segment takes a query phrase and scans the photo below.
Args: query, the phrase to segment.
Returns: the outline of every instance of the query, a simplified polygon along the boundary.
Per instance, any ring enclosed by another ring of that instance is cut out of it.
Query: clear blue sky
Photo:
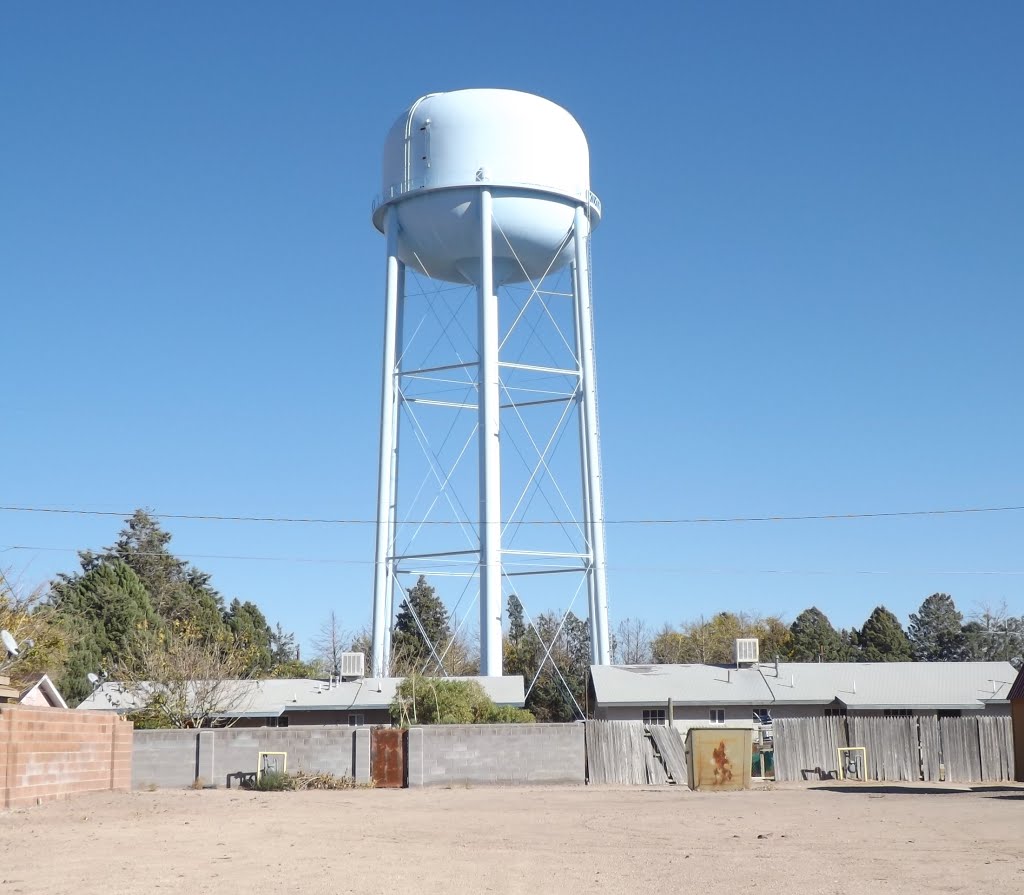
[[[612,519],[882,511],[1024,504],[1022,385],[1024,381],[1024,7],[1017,3],[664,3],[615,8],[527,2],[512,4],[205,3],[4,4],[0,9],[0,504],[187,513],[364,518],[374,515],[384,242],[368,221],[385,130],[409,101],[426,92],[472,86],[503,86],[543,94],[572,111],[591,140],[593,183],[606,209],[593,249],[607,515]],[[611,615],[675,621],[724,609],[777,612],[788,618],[815,603],[839,625],[860,624],[878,602],[905,618],[934,590],[950,591],[965,612],[987,600],[1024,613],[1024,512],[952,517],[609,528]],[[332,607],[352,629],[369,622],[373,529],[175,521],[173,548],[210,572],[225,596],[252,600],[306,641]],[[0,561],[29,586],[76,566],[75,549],[111,544],[120,520],[0,512]]]

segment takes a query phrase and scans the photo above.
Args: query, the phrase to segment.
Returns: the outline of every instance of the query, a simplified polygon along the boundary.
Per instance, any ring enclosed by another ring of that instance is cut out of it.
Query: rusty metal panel
[[[371,733],[371,776],[377,788],[401,788],[406,785],[405,764],[405,730],[389,728],[372,728]]]
[[[697,790],[726,790],[745,789],[750,787],[752,747],[752,730],[737,728],[692,728],[688,731],[687,748],[687,759],[690,787]]]

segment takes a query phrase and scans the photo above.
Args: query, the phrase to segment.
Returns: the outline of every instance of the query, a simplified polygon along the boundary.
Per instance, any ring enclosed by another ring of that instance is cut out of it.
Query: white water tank
[[[594,227],[600,219],[600,203],[590,189],[589,148],[581,127],[565,109],[542,97],[505,89],[469,89],[423,96],[398,118],[385,140],[381,191],[373,210],[373,224],[383,233],[385,214],[392,210],[399,217],[399,256],[405,264],[433,278],[455,283],[475,283],[479,276],[480,235],[475,200],[485,185],[493,195],[494,285],[537,279],[568,264],[574,254],[570,238],[575,208],[583,203]]]

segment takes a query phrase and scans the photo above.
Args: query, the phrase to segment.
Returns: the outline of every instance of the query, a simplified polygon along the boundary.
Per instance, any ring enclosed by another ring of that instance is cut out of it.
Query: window
[[[643,710],[643,723],[649,725],[666,725],[666,709],[655,709],[653,710]]]
[[[847,713],[846,709],[840,708],[826,708],[824,711],[824,717],[845,717]]]
[[[717,725],[725,725],[725,713],[724,709],[719,708],[710,709],[709,715],[710,723]]]
[[[278,717],[270,717],[266,719],[266,726],[271,728],[284,727],[289,727],[289,722],[287,716],[280,716]]]
[[[768,708],[757,708],[753,710],[753,721],[757,724],[766,726],[772,724],[772,717]]]
[[[364,714],[356,714],[350,713],[348,716],[348,726],[364,726]]]
[[[884,710],[883,716],[887,718],[898,718],[911,717],[912,714],[910,710],[900,709],[894,710]]]

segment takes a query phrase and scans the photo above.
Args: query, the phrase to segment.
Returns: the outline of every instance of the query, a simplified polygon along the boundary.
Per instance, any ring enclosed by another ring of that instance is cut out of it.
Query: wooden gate
[[[377,788],[401,788],[406,785],[405,766],[405,749],[406,731],[392,728],[372,728],[371,733],[371,775]]]

